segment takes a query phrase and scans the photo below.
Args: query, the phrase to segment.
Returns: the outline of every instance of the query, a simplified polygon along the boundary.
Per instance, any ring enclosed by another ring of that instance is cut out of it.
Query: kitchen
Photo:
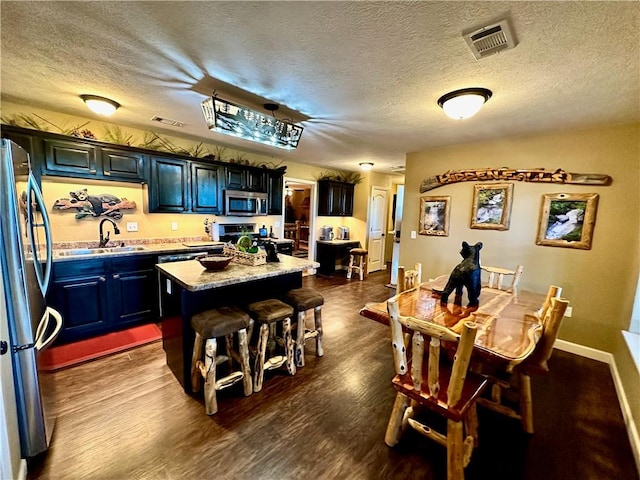
[[[508,8],[517,33],[517,47],[476,62],[460,33],[504,14],[504,5],[478,2],[434,2],[365,4],[309,2],[262,5],[250,2],[193,5],[189,9],[153,3],[96,3],[2,2],[2,123],[62,134],[92,145],[90,134],[120,152],[146,143],[151,130],[167,145],[193,151],[204,148],[217,159],[244,166],[287,167],[282,180],[310,182],[310,202],[319,200],[318,181],[329,171],[361,172],[363,180],[354,187],[352,215],[318,216],[318,205],[311,206],[308,261],[314,261],[325,225],[337,235],[342,226],[370,252],[372,192],[375,186],[387,190],[387,205],[404,184],[404,228],[393,245],[392,208],[384,208],[384,235],[377,258],[385,267],[396,249],[402,265],[424,262],[426,278],[448,271],[457,262],[460,240],[485,241],[484,260],[489,264],[526,263],[525,286],[540,290],[550,276],[577,300],[573,318],[563,324],[560,347],[606,364],[614,381],[608,402],[623,409],[622,436],[629,435],[637,458],[638,371],[623,333],[638,333],[633,308],[637,282],[637,97],[637,6],[627,2],[510,3]],[[254,436],[238,416],[252,413],[230,399],[237,412],[205,424],[201,403],[185,393],[162,366],[162,350],[144,349],[114,358],[107,376],[96,364],[82,369],[83,380],[64,378],[65,393],[80,403],[64,405],[68,414],[76,408],[95,429],[97,441],[69,442],[80,454],[87,477],[112,476],[180,477],[178,457],[196,456],[213,465],[217,460],[204,441],[190,453],[173,453],[162,446],[211,433],[254,463],[273,470],[237,464],[226,472],[233,478],[276,477],[324,471],[303,453],[290,454],[294,444],[285,444],[286,468],[243,438],[266,443],[269,435]],[[439,237],[417,234],[422,180],[456,169],[489,167],[536,168],[609,174],[614,184],[599,190],[602,198],[591,252],[535,246],[535,219],[543,192],[582,191],[576,186],[548,186],[517,183],[511,230],[500,232],[469,230],[470,184],[442,186],[442,194],[452,197],[450,235]],[[333,337],[334,355],[324,355],[324,365],[344,361],[345,371],[334,370],[333,385],[297,383],[319,375],[320,362],[301,370],[291,385],[318,400],[308,421],[349,453],[339,458],[362,478],[390,469],[399,476],[398,460],[381,461],[393,454],[367,439],[372,454],[358,448],[344,430],[366,432],[371,426],[364,418],[348,424],[349,411],[337,408],[344,398],[361,397],[363,384],[376,385],[392,371],[378,369],[376,356],[357,359],[375,365],[370,372],[355,369],[357,361],[335,350],[368,349],[389,353],[379,338],[386,334],[350,314],[386,289],[375,282],[388,271],[373,271],[368,280],[340,283],[345,277],[311,276],[303,280],[326,291],[327,338]],[[90,195],[112,195],[137,206],[120,210],[119,236],[106,224],[111,246],[144,247],[168,241],[178,244],[209,241],[204,224],[244,224],[248,219],[211,213],[150,213],[163,206],[154,195],[154,184],[106,180],[103,170],[100,180],[48,174],[40,177],[57,247],[69,250],[99,243],[98,218],[75,218],[76,211],[51,209],[54,203],[86,188]],[[281,110],[273,115],[305,125],[297,151],[281,151],[211,132],[203,122],[200,102],[216,91],[259,109],[268,102],[279,101]],[[483,84],[494,92],[477,118],[457,123],[447,120],[436,100],[448,91]],[[281,422],[273,405],[259,405],[261,427],[277,436],[285,426],[292,427],[281,437],[306,442],[297,421]],[[116,99],[122,104],[111,121],[89,113],[79,96],[88,92]],[[377,430],[390,407],[388,392],[384,388],[363,394]],[[302,410],[305,399],[285,387],[284,377],[267,390],[285,405]],[[135,388],[148,395],[159,389],[140,380],[152,368],[166,392],[152,397],[157,410],[136,402]],[[282,213],[258,217],[254,233],[264,227],[283,240],[287,223]],[[332,463],[325,436],[312,438],[325,465]],[[182,433],[176,425],[162,431],[169,411],[191,428]],[[109,413],[91,410],[102,394],[109,399]],[[184,472],[207,477],[206,465],[182,466]],[[330,296],[333,280],[348,300],[343,312],[341,295]],[[92,394],[92,389],[117,380],[120,387]],[[60,466],[60,476],[83,476],[69,466]],[[69,414],[66,428],[79,427],[83,421]],[[624,45],[629,48],[604,53],[602,45]],[[128,377],[133,362],[149,365]],[[51,459],[63,458],[62,446],[51,450]],[[330,473],[349,475],[334,464]],[[361,165],[374,164],[371,171],[360,171]],[[132,416],[116,416],[120,407]],[[131,394],[120,405],[122,390]],[[383,290],[368,294],[374,284]],[[128,441],[117,444],[124,431]],[[329,418],[321,407],[336,414]]]

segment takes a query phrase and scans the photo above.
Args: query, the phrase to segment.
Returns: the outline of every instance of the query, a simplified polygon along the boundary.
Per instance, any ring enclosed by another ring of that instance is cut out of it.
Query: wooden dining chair
[[[500,290],[505,290],[515,294],[517,294],[520,281],[524,268],[522,265],[518,265],[515,270],[498,267],[486,266],[482,265],[480,269],[488,273],[488,280],[486,286],[490,288],[496,288]],[[509,286],[505,286],[505,276],[512,276],[512,280]]]
[[[416,287],[420,285],[421,281],[422,268],[421,263],[415,263],[413,269],[407,269],[403,266],[398,266],[398,271],[396,289],[396,295],[408,289]]]
[[[524,431],[530,434],[534,434],[533,417],[533,406],[531,386],[531,375],[540,374],[547,374],[549,370],[547,363],[553,352],[553,346],[557,337],[561,323],[569,303],[567,299],[554,296],[560,293],[562,288],[555,286],[550,286],[545,303],[536,315],[542,326],[542,333],[531,354],[521,363],[514,366],[510,365],[490,368],[484,361],[481,367],[474,370],[487,375],[492,384],[491,399],[482,398],[477,401],[480,405],[507,416],[520,420]],[[505,400],[510,398],[512,404],[505,404]]]
[[[397,296],[387,301],[392,333],[392,343],[396,373],[392,383],[397,393],[385,435],[385,443],[393,448],[399,441],[402,433],[408,426],[447,448],[447,471],[449,480],[464,479],[464,469],[469,462],[474,448],[477,444],[477,428],[476,401],[487,384],[487,379],[468,370],[477,327],[473,321],[464,321],[460,335],[442,326],[412,317],[400,316]],[[416,415],[422,406],[445,418],[447,422],[446,433],[439,432],[418,420]],[[448,362],[445,354],[440,355],[441,340],[457,346],[453,364]],[[412,333],[412,357],[409,361],[403,338],[403,328]],[[425,359],[425,343],[428,351]]]

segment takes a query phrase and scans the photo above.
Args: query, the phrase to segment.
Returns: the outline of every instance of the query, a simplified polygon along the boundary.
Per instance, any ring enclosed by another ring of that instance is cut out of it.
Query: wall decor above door
[[[420,189],[421,193],[449,184],[468,181],[516,181],[542,183],[597,185],[607,186],[611,184],[612,178],[606,174],[575,173],[567,172],[559,168],[554,171],[542,169],[513,169],[503,167],[499,168],[487,168],[468,170],[450,170],[442,174],[427,178],[422,183]]]
[[[53,206],[54,210],[66,210],[75,209],[77,213],[75,214],[76,219],[81,219],[88,216],[96,217],[105,216],[119,220],[123,215],[119,209],[133,209],[137,207],[135,201],[129,201],[125,198],[121,199],[111,194],[90,195],[85,187],[85,189],[69,192],[70,198],[61,198],[56,200]]]

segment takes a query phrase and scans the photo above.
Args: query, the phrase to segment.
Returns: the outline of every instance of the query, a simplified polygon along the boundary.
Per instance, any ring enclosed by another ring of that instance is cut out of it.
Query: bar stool
[[[262,388],[265,370],[269,370],[286,366],[290,375],[295,375],[296,369],[294,362],[294,348],[291,330],[291,318],[293,314],[293,307],[276,299],[270,299],[262,301],[248,304],[247,309],[254,320],[260,324],[259,336],[254,367],[254,392],[259,392]],[[278,322],[282,322],[282,336],[277,338],[276,329]],[[284,348],[284,355],[275,355],[277,343]],[[269,357],[266,356],[267,344],[269,344]]]
[[[360,280],[363,280],[367,273],[368,250],[361,248],[354,248],[350,250],[350,258],[349,265],[347,271],[347,279],[350,279],[352,275],[352,272],[358,272],[360,276]]]
[[[322,328],[322,323],[321,310],[324,300],[323,296],[313,289],[303,287],[291,290],[285,295],[284,302],[292,306],[297,319],[295,349],[295,361],[297,367],[305,367],[305,347],[306,341],[312,338],[316,338],[316,356],[323,357],[322,337],[323,333]],[[306,312],[311,309],[314,309],[314,329],[310,330],[306,330]]]
[[[202,312],[193,316],[191,320],[191,325],[195,332],[195,337],[191,367],[191,373],[192,391],[197,392],[200,388],[201,378],[205,379],[204,391],[206,414],[211,416],[218,411],[216,391],[224,389],[242,380],[245,396],[251,395],[253,390],[252,386],[250,365],[247,336],[247,327],[252,326],[252,320],[244,311],[239,308],[231,306],[224,306]],[[229,365],[229,373],[224,377],[216,381],[216,367],[226,361]],[[226,355],[219,355],[217,349],[217,338],[225,338]],[[233,336],[236,332],[238,340],[238,349],[233,349]],[[240,364],[240,370],[233,370],[233,360]],[[202,360],[203,340],[206,340],[204,362]]]

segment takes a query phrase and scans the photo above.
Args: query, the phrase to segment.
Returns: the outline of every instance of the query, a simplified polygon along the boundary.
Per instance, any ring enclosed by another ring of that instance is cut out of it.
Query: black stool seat
[[[255,302],[248,305],[247,308],[257,322],[262,323],[271,323],[283,320],[286,318],[290,318],[293,314],[293,308],[280,300],[274,299],[270,299],[262,301]]]
[[[352,248],[349,252],[349,254],[354,255],[363,255],[368,254],[368,250],[361,248]]]
[[[305,311],[320,306],[324,304],[324,300],[323,296],[313,289],[303,287],[301,288],[293,289],[287,292],[285,296],[285,302],[292,306],[296,311]]]
[[[250,323],[250,318],[248,314],[238,307],[232,306],[224,306],[202,312],[193,316],[191,320],[191,325],[194,330],[200,334],[203,339],[221,337],[248,327]]]

